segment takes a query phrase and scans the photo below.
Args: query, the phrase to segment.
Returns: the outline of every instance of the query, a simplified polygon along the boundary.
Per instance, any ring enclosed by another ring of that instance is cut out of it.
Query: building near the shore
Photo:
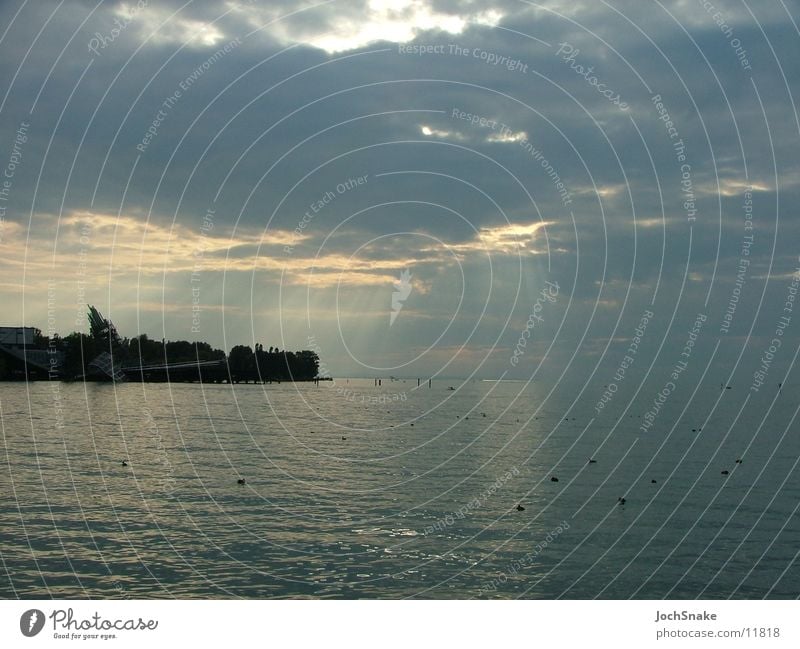
[[[41,331],[33,327],[14,327],[2,326],[0,330],[0,380],[36,380],[58,378],[60,370],[64,360],[64,352],[42,346]]]
[[[13,349],[21,349],[27,347],[33,347],[37,330],[32,327],[14,327],[0,326],[0,345]]]

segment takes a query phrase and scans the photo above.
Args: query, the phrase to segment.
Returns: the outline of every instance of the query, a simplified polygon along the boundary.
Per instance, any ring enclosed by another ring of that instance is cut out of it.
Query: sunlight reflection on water
[[[789,435],[759,478],[780,433],[768,435],[739,466],[730,462],[753,434],[747,420],[721,446],[712,421],[701,440],[682,424],[660,451],[663,435],[640,436],[635,419],[623,420],[599,450],[614,419],[592,420],[591,406],[545,403],[535,389],[519,383],[467,383],[454,392],[399,381],[376,388],[371,381],[350,380],[345,395],[329,384],[241,386],[60,384],[64,421],[53,418],[52,390],[46,383],[1,385],[2,433],[6,468],[0,474],[3,504],[0,514],[0,597],[256,597],[448,597],[696,597],[744,596],[795,597],[800,569],[792,563],[800,532],[797,516],[798,480],[785,481],[798,454],[798,435]],[[790,415],[789,407],[776,415],[773,430],[782,432]],[[722,482],[719,464],[737,468]],[[625,507],[616,505],[620,494],[628,495]],[[402,389],[407,399],[391,400]]]

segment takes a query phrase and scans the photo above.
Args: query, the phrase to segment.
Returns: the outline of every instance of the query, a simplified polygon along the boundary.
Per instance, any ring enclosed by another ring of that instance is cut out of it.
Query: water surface
[[[710,388],[688,404],[667,404],[652,432],[640,432],[641,410],[612,406],[598,416],[593,407],[596,399],[554,402],[542,388],[517,382],[435,382],[417,389],[416,381],[341,380],[320,385],[0,384],[2,436],[0,482],[0,596],[7,598],[239,598],[305,597],[324,598],[592,598],[797,597],[800,572],[796,554],[800,543],[798,460],[800,439],[793,417],[798,403],[765,394],[736,416],[744,395]]]

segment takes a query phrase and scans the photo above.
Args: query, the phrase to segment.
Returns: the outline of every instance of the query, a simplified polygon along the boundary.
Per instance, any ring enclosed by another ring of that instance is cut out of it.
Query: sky
[[[459,377],[616,382],[659,369],[666,382],[674,366],[707,379],[778,382],[795,360],[800,323],[793,301],[800,265],[798,76],[800,11],[796,2],[618,0],[614,2],[406,0],[295,2],[11,0],[0,4],[0,324],[36,326],[46,333],[86,330],[85,304],[94,304],[126,336],[203,340],[228,351],[235,343],[316,350],[331,376]]]

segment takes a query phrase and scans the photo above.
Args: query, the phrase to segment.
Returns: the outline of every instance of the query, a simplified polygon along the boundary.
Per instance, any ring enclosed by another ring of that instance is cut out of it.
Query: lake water
[[[545,388],[517,383],[435,381],[431,388],[408,381],[341,380],[320,385],[0,384],[0,499],[0,598],[121,598],[485,598],[794,598],[800,594],[800,540],[797,403],[788,393],[751,396],[746,389],[701,388],[689,405],[673,397],[646,434],[639,429],[646,407],[625,410],[621,399],[598,414],[594,409],[598,394],[555,402]]]

